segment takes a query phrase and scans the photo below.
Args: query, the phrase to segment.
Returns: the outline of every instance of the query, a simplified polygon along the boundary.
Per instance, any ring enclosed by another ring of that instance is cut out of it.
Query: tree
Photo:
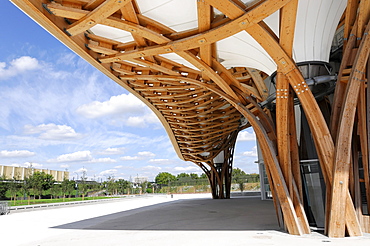
[[[244,183],[246,183],[247,182],[246,177],[246,173],[242,170],[238,168],[234,168],[232,172],[232,181],[238,184],[241,191],[242,193],[244,190]]]
[[[146,193],[147,192],[148,182],[147,181],[140,183],[141,191],[141,192]]]
[[[88,185],[85,179],[81,179],[81,181],[82,182],[78,183],[78,189],[80,193],[81,191],[82,196],[82,200],[84,200],[85,195],[88,190]]]
[[[242,176],[246,176],[247,175],[244,171],[239,168],[233,168],[232,175],[233,178]]]
[[[204,173],[202,173],[199,178],[200,179],[208,179],[208,176]]]
[[[147,193],[154,193],[153,187],[154,189],[153,183],[149,182],[147,182],[146,194]]]
[[[75,192],[77,186],[75,181],[73,180],[69,180],[69,184],[67,190],[67,194],[70,199],[71,197]]]
[[[20,189],[21,193],[25,195],[23,196],[27,196],[28,201],[28,205],[30,205],[30,198],[32,185],[31,187],[31,181],[29,177],[24,179]]]
[[[31,189],[32,189],[35,196],[38,195],[39,197],[40,200],[41,198],[42,192],[49,189],[53,186],[55,181],[54,180],[53,176],[44,172],[35,172],[29,177],[29,181]]]
[[[175,179],[177,178],[173,175],[167,172],[162,172],[158,174],[155,178],[155,182],[158,184],[166,184],[166,186],[169,182],[177,180]]]
[[[85,169],[84,169],[82,173],[81,182],[78,183],[78,190],[81,192],[82,196],[82,200],[84,200],[85,195],[87,192],[89,187],[87,181],[86,183],[87,179],[86,175],[87,173]]]
[[[4,199],[5,197],[6,191],[8,190],[8,186],[6,182],[4,182],[2,181],[6,179],[2,177],[0,177],[0,199]]]
[[[190,175],[191,179],[199,179],[199,178],[198,174],[194,173],[191,173]]]
[[[55,184],[50,188],[51,198],[52,200],[54,196],[54,198],[58,198],[56,197],[59,196],[61,192],[61,184]]]
[[[13,179],[10,180],[8,184],[8,190],[11,200],[13,199],[14,201],[14,205],[15,205],[17,194],[20,189],[20,184],[16,181],[17,180],[13,178]]]
[[[120,179],[116,181],[118,193],[123,194],[125,194],[126,189],[128,189],[129,185],[129,181],[127,181],[123,179]]]
[[[65,198],[67,194],[69,197],[70,198],[74,190],[75,190],[76,184],[74,180],[69,180],[65,178],[62,182],[61,185],[61,191],[63,195],[63,201],[65,201]]]
[[[190,177],[190,175],[186,173],[181,173],[177,175],[177,179],[180,180],[178,179]]]
[[[106,188],[109,194],[112,195],[116,194],[117,193],[118,185],[115,180],[114,177],[109,176],[108,178],[108,182],[106,184]]]

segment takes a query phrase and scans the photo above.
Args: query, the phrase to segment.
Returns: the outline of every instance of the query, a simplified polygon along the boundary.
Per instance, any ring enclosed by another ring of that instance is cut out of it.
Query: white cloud
[[[93,159],[89,161],[92,163],[113,163],[117,162],[117,161],[111,158],[96,158],[98,159]]]
[[[24,166],[29,167],[33,166],[31,167],[38,169],[42,169],[43,168],[43,164],[36,163],[32,162],[33,163],[29,162],[24,163]]]
[[[257,146],[254,146],[251,151],[246,151],[241,154],[244,156],[252,157],[256,157],[258,156],[257,151]]]
[[[145,166],[141,168],[141,170],[146,171],[159,171],[163,169],[161,167],[148,165],[149,166]]]
[[[113,159],[108,157],[106,158],[93,158],[91,152],[89,151],[77,151],[77,152],[66,154],[61,155],[56,158],[57,159],[51,159],[47,161],[50,162],[59,162],[57,163],[66,162],[78,162],[97,163],[116,163],[117,161]]]
[[[68,154],[64,154],[59,156],[55,159],[51,159],[47,161],[49,162],[73,162],[90,161],[93,159],[90,151],[79,151],[77,152],[76,152]]]
[[[122,94],[117,96],[112,96],[109,100],[101,102],[99,101],[94,101],[90,103],[79,106],[76,110],[77,113],[87,118],[94,119],[105,117],[107,116],[110,117],[110,125],[123,125],[131,127],[141,128],[145,128],[151,125],[157,125],[157,127],[161,126],[161,123],[158,118],[145,104],[132,94]]]
[[[156,129],[162,125],[160,121],[153,111],[149,111],[149,108],[146,108],[146,113],[138,116],[131,116],[127,118],[127,119],[123,121],[124,124],[131,127],[145,128],[149,126],[150,125]]]
[[[124,168],[123,167],[122,165],[118,165],[118,166],[113,167],[116,169]]]
[[[128,118],[125,123],[128,126],[134,127],[145,128],[147,125],[145,121],[145,118],[142,116],[135,116],[133,117],[128,117]]]
[[[120,158],[120,160],[127,161],[133,160],[137,160],[140,158],[137,156],[124,156]]]
[[[255,131],[250,132],[246,131],[243,131],[238,134],[237,141],[256,141],[256,136],[254,132]]]
[[[150,113],[145,116],[146,122],[153,124],[157,124],[161,125],[161,122],[160,121],[154,112],[151,111]]]
[[[51,140],[69,140],[82,138],[83,135],[75,132],[75,131],[72,127],[64,125],[58,125],[51,123],[49,124],[42,124],[37,126],[25,125],[24,128],[24,133],[27,134],[40,134],[39,137],[40,139]]]
[[[198,171],[199,173],[200,168],[194,164],[194,166],[180,167],[175,167],[174,169],[175,171],[186,172],[196,172]]]
[[[100,173],[99,175],[106,176],[111,176],[117,173],[117,170],[115,169],[109,169],[101,172]]]
[[[125,150],[125,148],[121,147],[123,148],[108,148],[102,151],[99,151],[98,154],[103,155],[116,155],[123,154]]]
[[[85,104],[77,108],[77,112],[87,118],[92,118],[90,119],[99,118],[105,116],[112,115],[133,114],[144,113],[145,104],[137,98],[131,94],[122,94],[117,96],[113,96],[107,101],[102,102],[96,101],[92,102],[88,104]]]
[[[14,163],[9,166],[21,167],[30,168],[30,167],[38,169],[42,169],[43,168],[43,164],[36,163],[32,162],[33,163],[29,162],[26,162],[22,164],[18,164]]]
[[[85,171],[85,174],[88,170],[87,169],[83,167],[84,168],[80,168],[74,171],[74,173],[84,173]]]
[[[36,154],[33,152],[31,152],[27,150],[15,150],[13,151],[3,150],[1,151],[0,152],[0,157],[10,158],[17,157],[28,157],[33,156]]]
[[[172,164],[176,161],[173,160],[167,159],[151,159],[150,158],[149,163],[154,163],[158,165],[168,164]]]
[[[63,164],[59,166],[62,168],[67,168],[71,167],[67,164]]]
[[[57,60],[56,58],[56,63],[59,65],[74,65],[75,67],[76,60],[79,57],[75,54],[70,52],[66,53],[61,53],[58,58]]]
[[[22,57],[15,59],[11,61],[9,66],[4,62],[0,62],[0,80],[5,79],[16,76],[23,73],[40,68],[39,61],[35,58],[34,58],[27,56],[22,56]]]
[[[156,155],[153,153],[148,151],[144,151],[142,152],[138,152],[136,156],[124,156],[119,159],[125,161],[136,160],[143,160],[152,158]]]
[[[144,151],[142,152],[138,152],[138,155],[143,158],[148,158],[153,157],[156,155],[153,153],[148,151]]]

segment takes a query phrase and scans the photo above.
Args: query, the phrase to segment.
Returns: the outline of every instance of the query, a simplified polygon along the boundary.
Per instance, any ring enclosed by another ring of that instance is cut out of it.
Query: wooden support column
[[[347,2],[347,6],[345,16],[344,32],[343,36],[344,40],[343,50],[346,50],[346,47],[348,39],[349,38],[352,27],[354,25],[357,14],[357,12],[359,1],[357,0],[348,0]]]
[[[313,136],[323,172],[327,174],[327,176],[325,180],[331,182],[332,165],[333,161],[334,146],[328,127],[315,99],[307,87],[301,74],[293,61],[289,58],[276,41],[270,34],[259,25],[253,25],[246,30],[259,42],[275,61],[275,62],[284,66],[284,71],[288,78],[290,84],[299,98],[306,113],[307,119]],[[348,219],[346,223],[349,229],[348,230],[351,236],[355,236],[362,235],[361,229],[351,201],[348,192],[346,202],[346,213],[348,213]]]
[[[331,119],[330,122],[330,131],[334,142],[337,137],[337,131],[340,114],[341,110],[342,110],[344,97],[349,75],[352,71],[352,67],[350,64],[352,53],[356,51],[355,46],[356,43],[355,28],[351,31],[351,35],[346,44],[342,58],[341,66],[340,67],[333,99]]]
[[[230,199],[231,188],[232,178],[232,170],[233,158],[236,140],[238,133],[236,130],[235,132],[230,135],[231,137],[230,141],[227,145],[227,147],[224,152],[224,165],[221,174],[224,180],[223,184],[224,186],[224,198],[229,199]]]
[[[366,121],[367,133],[366,138],[367,136],[368,149],[363,150],[366,151],[364,152],[370,153],[370,90],[369,86],[370,76],[370,57],[368,58],[367,73],[367,85],[368,85],[366,89]],[[368,188],[369,186],[369,189],[366,189],[367,193],[370,194],[370,163],[370,159],[368,156],[368,161],[367,163],[363,163],[364,167],[364,171],[365,181],[366,183],[366,179],[368,180],[367,185]],[[369,215],[370,213],[370,197],[367,197],[368,213]],[[370,229],[370,224],[369,227]]]
[[[289,94],[289,83],[285,75],[281,73],[277,73],[276,82],[276,125],[277,141],[278,157],[281,169],[287,185],[290,194],[293,194],[292,172],[290,156],[290,149],[289,126],[289,114],[288,110],[289,100],[288,102]]]
[[[236,140],[238,133],[237,131],[230,133],[230,139],[225,146],[222,151],[222,160],[218,158],[214,159],[212,162],[214,166],[211,171],[218,177],[213,188],[214,189],[213,193],[216,194],[214,198],[223,199],[230,199],[231,186],[232,164],[234,151]],[[221,161],[217,163],[214,161]]]
[[[366,196],[367,204],[367,208],[368,214],[370,211],[370,188],[369,165],[369,155],[368,148],[369,150],[368,137],[369,134],[366,126],[367,124],[366,113],[366,88],[365,83],[362,83],[361,85],[359,97],[357,114],[358,116],[358,121],[359,135],[362,157],[362,163],[364,175],[364,180]]]
[[[290,125],[289,123],[290,151],[290,155],[292,172],[293,178],[297,187],[301,203],[302,201],[303,203],[303,191],[301,175],[300,166],[299,150],[298,146],[297,133],[295,116],[294,99],[292,95],[289,99],[289,104],[288,108],[289,114],[289,119]],[[292,94],[292,90],[290,88],[290,94]]]
[[[277,217],[279,225],[282,229],[284,226],[282,211],[279,199],[274,199],[278,197],[274,181],[271,176],[270,172],[269,167],[268,165],[264,164],[266,173],[270,187],[271,193],[272,193],[273,201]]]
[[[291,98],[289,82],[285,75],[281,71],[281,67],[279,64],[278,67],[276,81],[276,126],[278,149],[279,162],[283,172],[290,194],[293,195],[293,180],[290,153],[290,129],[289,114],[291,113],[289,110],[289,101]],[[279,44],[289,57],[292,57],[295,24],[298,1],[294,0],[285,5],[280,11],[280,35]]]
[[[287,99],[287,119],[289,130],[287,131],[289,140],[288,146],[289,146],[288,150],[290,154],[289,167],[290,165],[290,173],[292,176],[292,181],[287,181],[292,184],[289,185],[291,191],[292,191],[294,181],[297,187],[299,193],[300,201],[303,202],[303,197],[299,158],[298,150],[298,146],[296,132],[295,114],[294,107],[294,100],[292,91],[289,85],[288,79],[284,75],[286,85],[284,85],[284,99]],[[292,58],[293,52],[293,45],[295,28],[297,13],[298,4],[298,0],[292,0],[280,10],[280,35],[279,43],[281,47],[286,53],[288,56]],[[280,70],[278,65],[278,71]]]
[[[352,69],[351,75],[349,79],[344,100],[344,104],[340,118],[336,143],[335,158],[333,173],[332,195],[330,213],[330,221],[328,235],[331,237],[344,237],[345,231],[345,221],[346,217],[345,213],[346,205],[343,201],[348,193],[348,182],[349,176],[350,156],[351,144],[354,120],[359,93],[360,88],[362,83],[366,83],[363,80],[363,75],[365,72],[366,64],[368,60],[370,47],[370,40],[369,35],[364,35],[364,36],[355,59],[355,63]],[[370,28],[370,23],[365,30],[368,32]]]

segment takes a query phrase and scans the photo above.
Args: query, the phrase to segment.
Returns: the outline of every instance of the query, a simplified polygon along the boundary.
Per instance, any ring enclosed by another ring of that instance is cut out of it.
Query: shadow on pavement
[[[280,230],[277,221],[275,212],[272,201],[261,201],[260,198],[236,198],[224,200],[202,199],[193,199],[179,200],[140,208],[111,214],[107,215],[57,226],[52,228],[65,229],[105,230],[206,230],[238,231],[243,230]]]

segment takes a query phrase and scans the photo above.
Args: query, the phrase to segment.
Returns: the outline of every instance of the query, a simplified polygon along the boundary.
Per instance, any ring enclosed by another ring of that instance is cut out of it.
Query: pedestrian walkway
[[[100,245],[149,245],[154,246],[177,245],[298,245],[302,246],[309,245],[370,245],[370,234],[361,237],[340,239],[330,239],[316,232],[302,237],[294,236],[284,233],[279,229],[272,201],[262,201],[257,197],[243,197],[224,200],[212,200],[210,194],[192,195],[156,196],[150,196],[126,199],[103,203],[16,213],[0,217],[0,228],[2,235],[1,245],[14,245],[67,246]]]

